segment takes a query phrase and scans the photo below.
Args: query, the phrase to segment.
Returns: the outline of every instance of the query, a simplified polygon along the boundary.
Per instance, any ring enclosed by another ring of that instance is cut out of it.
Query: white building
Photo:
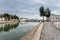
[[[5,21],[5,18],[4,17],[0,17],[0,21]]]
[[[60,22],[60,15],[51,14],[49,18],[48,19],[49,21]]]

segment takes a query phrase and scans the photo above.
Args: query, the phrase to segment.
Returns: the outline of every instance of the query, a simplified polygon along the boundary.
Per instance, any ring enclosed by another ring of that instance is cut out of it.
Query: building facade
[[[60,15],[51,14],[51,15],[48,19],[49,21],[56,22],[60,22]]]
[[[5,18],[4,17],[0,17],[0,22],[3,21],[5,21]]]

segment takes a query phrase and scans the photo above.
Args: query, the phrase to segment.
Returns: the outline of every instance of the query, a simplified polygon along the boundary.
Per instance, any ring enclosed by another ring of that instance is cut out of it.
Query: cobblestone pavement
[[[60,40],[60,30],[54,26],[51,22],[47,22],[44,26],[42,30],[41,37],[41,39],[39,40]]]

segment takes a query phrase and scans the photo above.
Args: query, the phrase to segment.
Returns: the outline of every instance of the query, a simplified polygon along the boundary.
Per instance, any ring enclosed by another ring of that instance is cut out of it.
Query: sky
[[[39,14],[40,16],[39,12],[39,8],[43,5],[45,8],[49,8],[51,10],[51,14],[56,14],[60,15],[60,0],[0,0],[0,14],[7,13],[14,15],[16,15],[20,17],[21,19],[21,17],[28,18],[40,18]]]

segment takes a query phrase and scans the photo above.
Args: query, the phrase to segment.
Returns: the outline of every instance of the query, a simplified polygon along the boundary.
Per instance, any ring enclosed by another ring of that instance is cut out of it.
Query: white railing
[[[53,24],[56,28],[60,29],[60,22],[53,22]]]

